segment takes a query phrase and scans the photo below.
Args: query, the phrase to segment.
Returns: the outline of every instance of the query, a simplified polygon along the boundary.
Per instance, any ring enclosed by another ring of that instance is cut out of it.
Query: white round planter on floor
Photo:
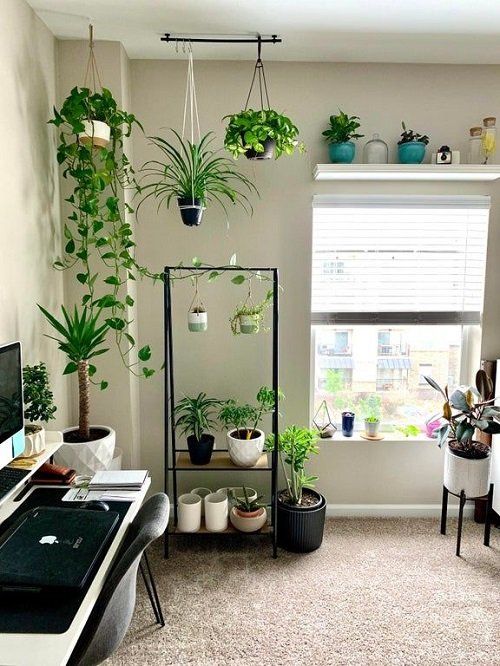
[[[199,495],[192,493],[186,493],[178,497],[177,514],[178,518],[177,527],[180,532],[190,533],[199,531],[201,524],[201,519],[202,501]]]
[[[218,493],[211,493],[205,497],[205,523],[207,531],[214,532],[220,532],[226,530],[228,526],[228,499],[226,494],[217,492]]]
[[[75,469],[77,473],[92,476],[97,471],[109,469],[112,463],[115,449],[116,437],[115,431],[107,426],[99,425],[91,425],[91,429],[96,428],[108,431],[108,434],[102,438],[88,442],[74,443],[65,443],[59,448],[54,457],[56,464]],[[75,426],[64,430],[63,434],[79,429]]]
[[[240,467],[254,467],[257,463],[263,451],[265,442],[265,436],[264,432],[260,430],[256,430],[260,436],[248,440],[244,439],[239,439],[233,436],[237,431],[233,430],[227,433],[227,439],[228,451],[231,461],[236,465]]]
[[[85,129],[78,136],[80,142],[91,144],[98,147],[106,147],[110,140],[110,127],[105,122],[96,120],[85,120],[84,125]]]
[[[446,446],[444,465],[444,486],[451,492],[459,496],[463,489],[467,497],[481,497],[488,494],[491,463],[491,455],[482,459],[470,459],[459,456],[452,452],[447,444]]]

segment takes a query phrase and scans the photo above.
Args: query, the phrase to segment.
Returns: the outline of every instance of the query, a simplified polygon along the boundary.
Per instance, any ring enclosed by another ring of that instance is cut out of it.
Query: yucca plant
[[[89,422],[90,402],[89,387],[96,370],[95,366],[90,363],[91,359],[107,352],[109,348],[103,347],[109,328],[108,324],[100,321],[101,309],[93,313],[84,306],[79,310],[76,305],[72,314],[67,311],[65,307],[61,306],[63,319],[59,320],[41,306],[38,306],[47,320],[60,336],[45,335],[58,343],[58,348],[69,358],[63,374],[78,373],[79,417],[78,437],[83,441],[88,441],[90,437],[90,427]],[[103,391],[107,386],[107,381],[102,381],[98,384]]]
[[[178,146],[158,136],[150,137],[151,143],[161,151],[163,160],[150,160],[143,165],[142,170],[144,175],[141,190],[145,195],[140,202],[139,207],[151,197],[158,201],[158,209],[163,205],[170,206],[172,199],[176,199],[182,214],[185,209],[196,208],[201,211],[209,204],[215,201],[227,212],[227,204],[239,204],[249,213],[254,212],[247,194],[254,193],[258,194],[257,189],[247,176],[237,170],[231,160],[217,155],[217,151],[211,148],[214,137],[213,132],[206,133],[197,144],[181,137],[176,131],[172,130],[178,142]],[[199,224],[201,220],[201,213],[196,220],[190,223],[184,218],[185,223],[191,226]]]

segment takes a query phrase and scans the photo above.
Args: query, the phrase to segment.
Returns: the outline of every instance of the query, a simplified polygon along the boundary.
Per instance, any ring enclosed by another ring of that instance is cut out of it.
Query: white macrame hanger
[[[197,142],[199,143],[201,136],[196,92],[194,74],[194,69],[192,47],[189,42],[187,47],[188,57],[188,65],[185,97],[182,132],[182,138],[184,139],[186,129],[186,125],[188,113],[188,103],[189,105],[190,127],[190,137],[191,143],[195,143],[195,128],[197,133]]]

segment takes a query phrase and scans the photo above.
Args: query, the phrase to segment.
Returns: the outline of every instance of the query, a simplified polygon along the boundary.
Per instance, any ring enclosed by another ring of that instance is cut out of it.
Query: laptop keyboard
[[[0,470],[0,500],[10,492],[30,471],[30,470],[5,467]]]

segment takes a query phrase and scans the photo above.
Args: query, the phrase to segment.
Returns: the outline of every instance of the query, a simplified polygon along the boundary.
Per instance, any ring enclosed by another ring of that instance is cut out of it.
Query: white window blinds
[[[485,196],[467,196],[445,197],[441,196],[399,197],[387,196],[347,197],[330,195],[313,197],[312,320],[316,323],[479,323],[482,308],[490,198]]]

